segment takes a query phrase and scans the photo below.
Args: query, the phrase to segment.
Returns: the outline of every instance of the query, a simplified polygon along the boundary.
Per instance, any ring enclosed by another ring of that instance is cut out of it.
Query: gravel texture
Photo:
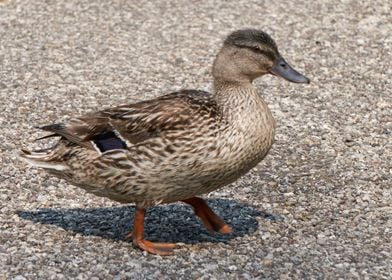
[[[392,6],[385,0],[343,1],[224,1],[204,0],[192,5],[190,1],[128,1],[124,0],[80,1],[2,0],[0,4],[0,202],[0,279],[340,279],[391,279],[392,269],[392,193],[391,188],[392,132],[392,56]],[[255,82],[269,103],[278,124],[277,139],[270,154],[255,169],[232,185],[208,195],[210,204],[234,228],[235,233],[226,237],[208,233],[185,205],[174,204],[151,208],[147,221],[147,236],[152,240],[178,242],[179,246],[172,257],[149,256],[122,239],[131,227],[134,210],[133,205],[122,205],[94,196],[18,161],[15,154],[19,148],[30,146],[33,139],[41,135],[33,127],[101,108],[153,97],[182,88],[211,89],[210,66],[223,39],[229,32],[243,27],[253,27],[265,30],[276,40],[284,57],[313,81],[310,85],[295,85],[274,77],[263,77]]]

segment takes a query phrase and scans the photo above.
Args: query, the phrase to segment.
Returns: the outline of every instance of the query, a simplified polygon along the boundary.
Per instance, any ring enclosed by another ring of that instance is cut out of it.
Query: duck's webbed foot
[[[204,200],[197,197],[193,197],[188,199],[182,200],[182,202],[186,203],[192,206],[196,215],[200,218],[203,223],[208,230],[218,232],[222,234],[228,234],[232,232],[232,228],[224,222],[221,218],[217,216]]]
[[[161,255],[170,255],[173,253],[173,249],[177,246],[173,243],[157,243],[151,242],[147,240],[141,239],[142,240],[133,239],[133,244],[137,247],[152,254]]]
[[[144,239],[144,221],[146,210],[145,208],[136,208],[136,211],[134,221],[134,226],[133,231],[128,234],[125,238],[128,239],[132,239],[133,245],[147,252],[152,254],[163,255],[169,255],[173,253],[173,249],[177,246],[173,243],[155,243]]]

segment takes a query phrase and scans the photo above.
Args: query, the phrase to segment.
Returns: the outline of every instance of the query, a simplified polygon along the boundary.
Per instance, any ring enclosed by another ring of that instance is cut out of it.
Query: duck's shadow
[[[145,221],[146,227],[145,236],[151,241],[184,243],[215,242],[224,242],[236,237],[250,234],[256,231],[258,227],[258,223],[256,217],[260,216],[266,219],[278,221],[279,217],[258,210],[247,204],[225,199],[213,199],[207,201],[214,210],[220,216],[233,228],[233,233],[226,235],[222,235],[208,232],[195,216],[191,208],[182,204],[174,204],[161,206],[152,208],[148,213]],[[122,206],[118,207],[81,209],[83,208],[65,209],[42,209],[35,211],[22,211],[18,212],[19,217],[39,223],[55,225],[70,231],[87,236],[98,236],[109,239],[116,240],[123,240],[126,235],[132,228],[132,223],[135,210],[133,206]]]

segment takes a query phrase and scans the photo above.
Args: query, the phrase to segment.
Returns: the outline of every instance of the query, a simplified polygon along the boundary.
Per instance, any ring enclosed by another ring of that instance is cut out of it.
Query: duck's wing
[[[136,145],[153,137],[159,137],[169,131],[178,130],[186,131],[190,127],[198,125],[200,120],[211,119],[218,117],[219,113],[218,107],[215,101],[209,93],[203,91],[183,90],[154,99],[108,109],[76,118],[74,118],[65,123],[48,125],[40,128],[53,133],[48,136],[60,136],[75,144],[91,149],[97,149],[101,152],[109,150],[127,148]]]

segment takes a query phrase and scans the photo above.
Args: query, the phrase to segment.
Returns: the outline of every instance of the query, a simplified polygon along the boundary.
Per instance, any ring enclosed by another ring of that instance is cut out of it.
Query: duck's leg
[[[173,249],[176,245],[173,243],[156,243],[148,241],[144,239],[144,220],[146,212],[146,208],[140,208],[136,207],[136,211],[135,215],[134,222],[133,232],[126,237],[132,238],[133,244],[139,248],[148,252],[148,253],[160,255],[169,255],[172,253]]]
[[[232,232],[232,228],[228,225],[220,218],[216,215],[204,200],[200,198],[196,197],[194,197],[187,199],[181,201],[192,206],[196,215],[199,217],[207,229],[211,231],[216,231],[223,234],[227,234]]]

